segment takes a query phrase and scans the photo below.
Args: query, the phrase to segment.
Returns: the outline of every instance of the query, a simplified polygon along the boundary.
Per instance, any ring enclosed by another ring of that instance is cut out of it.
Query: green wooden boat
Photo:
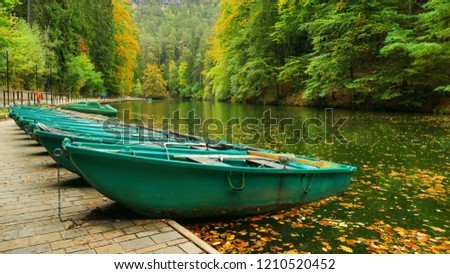
[[[148,152],[162,151],[167,154],[178,153],[213,154],[218,152],[228,154],[245,154],[245,147],[241,147],[229,144],[223,143],[208,144],[203,142],[196,142],[185,139],[174,139],[175,136],[166,135],[162,136],[156,132],[153,137],[147,136],[144,141],[138,138],[128,139],[128,142],[124,142],[123,136],[110,136],[112,135],[96,136],[82,133],[58,131],[52,128],[52,131],[44,130],[40,124],[33,134],[35,138],[47,151],[51,157],[63,167],[72,172],[81,175],[80,171],[77,168],[66,155],[62,154],[58,156],[54,154],[58,149],[62,149],[62,143],[64,139],[68,139],[80,145],[85,145],[91,148],[101,150],[123,152],[128,153],[132,151],[140,154]]]
[[[63,109],[72,110],[87,113],[95,114],[99,114],[109,116],[116,116],[117,114],[117,109],[116,109],[111,106],[107,104],[103,105],[97,102],[79,102],[79,103],[67,105],[60,107]]]
[[[168,157],[166,153],[159,152],[142,154],[129,152],[120,153],[79,146],[66,139],[63,143],[64,151],[81,173],[84,179],[104,195],[141,214],[152,217],[207,217],[212,216],[261,214],[310,202],[347,191],[355,167],[321,161],[315,161],[310,158],[261,152],[250,152],[246,155],[228,155],[220,154],[212,155],[172,154]]]

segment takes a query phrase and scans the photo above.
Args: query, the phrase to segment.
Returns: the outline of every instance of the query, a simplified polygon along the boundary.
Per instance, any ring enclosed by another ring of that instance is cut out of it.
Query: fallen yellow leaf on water
[[[430,226],[429,225],[430,228],[438,232],[445,232],[447,231],[443,229],[438,227]]]
[[[417,232],[416,236],[417,240],[421,243],[425,243],[428,242],[429,236],[429,235],[419,232]]]
[[[346,208],[353,207],[353,204],[351,203],[339,203],[340,205]]]
[[[271,240],[271,238],[267,237],[261,237],[261,240],[265,242],[270,242]]]
[[[243,230],[239,232],[239,234],[245,236],[243,235],[247,235],[247,231],[245,230]]]
[[[298,250],[292,249],[294,250],[290,250],[283,253],[285,254],[298,254]]]
[[[341,242],[345,242],[346,240],[346,238],[342,236],[338,238]]]
[[[342,245],[340,245],[340,249],[344,251],[349,253],[353,253],[353,249],[352,249],[349,247]]]
[[[397,177],[401,175],[400,173],[393,171],[387,176],[392,177]]]
[[[396,231],[400,236],[404,236],[408,234],[408,231],[405,229],[400,227],[396,227],[395,229],[394,227],[394,231]]]

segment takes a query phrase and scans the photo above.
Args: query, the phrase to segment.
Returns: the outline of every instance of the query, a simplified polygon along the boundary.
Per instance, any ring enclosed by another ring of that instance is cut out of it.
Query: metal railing
[[[38,103],[37,93],[32,91],[12,90],[3,90],[0,94],[0,108],[6,108],[10,106],[29,105],[41,104],[56,105],[61,105],[69,103],[73,103],[83,101],[97,101],[102,100],[99,98],[86,98],[79,96],[74,96],[70,94],[65,94],[45,92],[40,92],[41,99]]]

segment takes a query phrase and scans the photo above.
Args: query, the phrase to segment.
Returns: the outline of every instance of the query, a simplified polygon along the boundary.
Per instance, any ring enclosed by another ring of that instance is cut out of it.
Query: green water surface
[[[293,209],[260,216],[220,220],[179,220],[188,228],[223,253],[450,253],[450,210],[448,199],[450,189],[449,180],[450,117],[428,114],[363,112],[335,109],[322,109],[280,106],[263,106],[221,103],[166,101],[115,103],[121,118],[135,123],[138,119],[162,127],[166,126],[187,133],[221,139],[230,142],[273,149],[277,151],[301,154],[356,166],[359,170],[354,174],[349,190],[344,194]]]

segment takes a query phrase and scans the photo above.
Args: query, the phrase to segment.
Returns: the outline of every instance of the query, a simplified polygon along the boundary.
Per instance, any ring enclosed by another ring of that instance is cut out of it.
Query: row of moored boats
[[[10,115],[20,128],[42,145],[54,159],[67,169],[83,177],[90,185],[109,198],[141,214],[153,217],[205,217],[209,216],[261,214],[313,201],[344,192],[349,186],[354,167],[292,154],[279,154],[273,151],[266,150],[218,141],[206,140],[196,136],[192,136],[166,130],[142,127],[99,116],[93,117],[62,110],[27,107],[10,108]]]

